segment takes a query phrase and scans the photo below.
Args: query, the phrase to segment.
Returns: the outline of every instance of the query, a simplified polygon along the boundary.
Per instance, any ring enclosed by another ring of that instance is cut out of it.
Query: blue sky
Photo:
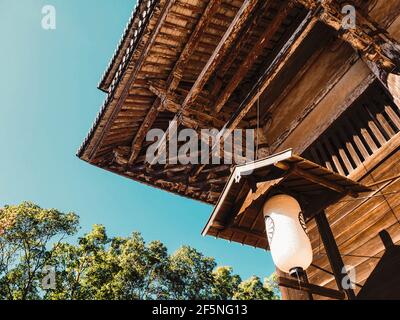
[[[18,203],[25,200],[32,201],[44,207],[54,207],[64,211],[75,211],[80,217],[82,227],[80,234],[89,231],[93,224],[104,224],[111,236],[127,236],[133,231],[140,231],[147,241],[159,239],[166,244],[171,252],[185,244],[193,246],[207,255],[215,257],[219,265],[229,265],[244,278],[254,275],[265,277],[275,270],[269,253],[240,245],[199,235],[212,210],[211,207],[140,184],[91,166],[76,158],[75,153],[88,131],[105,97],[96,87],[120,38],[135,2],[131,0],[0,0],[0,151],[0,206]],[[41,28],[41,8],[47,4],[55,6],[57,14],[57,30],[47,32]]]

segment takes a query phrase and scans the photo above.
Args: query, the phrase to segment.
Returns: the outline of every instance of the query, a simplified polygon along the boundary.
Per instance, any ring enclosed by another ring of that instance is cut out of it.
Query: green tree
[[[91,232],[80,238],[77,245],[72,245],[67,243],[63,243],[53,248],[49,253],[47,263],[56,267],[57,274],[56,289],[47,291],[45,298],[59,300],[90,299],[95,299],[99,291],[104,290],[103,285],[107,279],[113,276],[109,269],[113,267],[113,261],[107,259],[106,246],[109,242],[104,226],[95,225]],[[101,276],[97,275],[101,272]]]
[[[272,292],[273,296],[272,294],[271,300],[276,300],[280,299],[280,289],[278,283],[278,277],[277,273],[274,273],[269,276],[270,277],[265,278],[264,283],[264,287],[271,292]]]
[[[206,257],[195,249],[187,246],[184,246],[170,256],[168,268],[166,273],[167,287],[169,293],[172,299],[185,300],[200,300],[210,298],[212,295],[212,290],[214,281],[213,270],[216,266],[214,258]]]
[[[236,300],[274,300],[274,293],[270,289],[263,285],[259,277],[254,276],[249,279],[244,281],[239,284],[238,289],[234,294],[233,298]]]
[[[17,206],[6,206],[0,210],[0,296],[4,299],[38,299],[41,293],[39,283],[43,277],[42,271],[45,265],[49,253],[48,248],[51,242],[55,248],[60,245],[62,240],[67,236],[72,235],[77,231],[78,225],[78,217],[73,213],[63,213],[55,209],[44,209],[32,203],[25,202]]]
[[[240,284],[242,280],[239,275],[233,274],[233,267],[222,266],[224,267],[217,267],[213,272],[214,279],[212,293],[212,298],[218,300],[228,300],[232,299]]]
[[[25,202],[18,206],[7,206],[0,210],[0,299],[9,299],[95,300],[174,299],[194,300],[209,299],[229,300],[234,299],[274,299],[278,297],[273,278],[267,278],[264,286],[257,276],[243,282],[231,267],[217,267],[214,258],[207,257],[195,249],[185,245],[169,256],[166,246],[159,241],[146,243],[140,233],[134,232],[128,237],[109,237],[104,226],[95,225],[91,231],[79,238],[76,244],[65,242],[65,237],[76,234],[78,227],[78,217],[73,213],[63,213],[53,209],[43,209],[31,203]],[[55,287],[42,289],[43,266],[53,266],[56,272]]]

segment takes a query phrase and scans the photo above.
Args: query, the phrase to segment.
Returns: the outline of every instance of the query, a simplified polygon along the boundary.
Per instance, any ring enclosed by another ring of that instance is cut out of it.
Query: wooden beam
[[[283,277],[278,277],[278,285],[282,287],[303,291],[321,296],[326,297],[337,300],[344,300],[346,296],[344,292],[328,288],[323,287],[305,282],[287,278]]]
[[[263,17],[266,10],[271,4],[271,0],[262,2],[256,9],[255,12],[243,30],[237,38],[229,53],[224,61],[222,61],[216,72],[216,78],[215,82],[211,91],[211,96],[214,97],[219,93],[223,85],[223,80],[229,70],[240,54],[243,48],[245,48],[252,44],[251,34],[253,29],[257,27],[260,23]]]
[[[182,120],[182,124],[189,128],[196,129],[199,127],[203,128],[207,128],[211,125],[217,127],[223,126],[224,122],[221,120],[206,113],[193,109],[185,109],[183,112],[181,120]],[[180,97],[174,93],[170,93],[168,94],[167,90],[158,84],[152,82],[149,86],[150,90],[160,98],[163,103],[163,109],[167,110],[173,113],[177,113],[181,107],[181,97]]]
[[[222,0],[210,0],[210,1],[197,24],[196,27],[191,36],[169,76],[168,81],[167,79],[168,93],[173,92],[178,86],[183,76],[183,71],[187,62],[197,47],[203,34],[207,28],[208,25],[221,4]],[[143,142],[148,131],[154,123],[164,102],[158,98],[150,109],[136,134],[134,140],[133,138],[131,155],[129,160],[129,164],[133,164],[136,160],[140,153]]]
[[[297,49],[315,26],[318,21],[318,19],[314,17],[314,13],[311,10],[276,57],[269,67],[259,79],[247,96],[227,123],[223,127],[220,137],[216,143],[211,149],[214,150],[229,136],[254,105],[262,94],[266,91],[282,70],[286,64],[295,53]],[[201,165],[193,170],[193,177],[196,177],[203,169],[206,165]]]
[[[181,113],[184,109],[191,105],[196,99],[215,70],[218,65],[225,56],[226,53],[236,38],[245,23],[255,7],[260,0],[245,0],[245,1],[232,22],[216,48],[191,89],[185,99],[181,107],[181,111],[176,115],[172,122],[173,123],[180,123]],[[163,154],[166,143],[168,133],[174,133],[178,126],[170,126],[158,144],[159,155]],[[153,165],[158,162],[159,157],[155,157],[151,163]]]
[[[325,211],[322,211],[314,217],[322,240],[324,244],[325,249],[334,274],[337,285],[339,289],[345,291],[347,296],[349,300],[354,300],[356,297],[354,292],[352,288],[343,287],[343,283],[348,275],[345,271],[344,263],[343,261],[338,247],[333,234],[326,216]]]
[[[267,235],[261,232],[259,232],[245,228],[236,226],[231,226],[233,227],[226,227],[226,229],[224,230],[240,233],[246,236],[255,238],[259,240],[263,241],[267,240]]]
[[[299,176],[309,181],[317,184],[334,191],[341,194],[345,195],[349,194],[350,191],[343,187],[322,177],[317,176],[310,173],[299,168],[298,166],[294,165],[289,165],[285,163],[281,162],[274,164],[276,167],[282,170],[286,171],[291,174]]]
[[[257,59],[271,40],[276,34],[279,29],[293,7],[293,3],[290,1],[288,5],[284,4],[280,9],[277,15],[273,20],[267,27],[253,47],[249,52],[235,74],[227,85],[224,89],[222,93],[219,97],[215,105],[215,111],[218,112],[222,109],[231,96],[232,94],[254,64]]]
[[[357,20],[359,21],[355,28],[347,28],[343,26],[344,15],[342,14],[338,4],[331,0],[322,1],[318,0],[293,0],[310,10],[320,9],[318,15],[319,20],[337,31],[340,38],[351,45],[357,51],[363,56],[363,58],[376,64],[383,70],[391,72],[395,71],[400,72],[400,61],[399,46],[395,41],[379,31],[375,23],[362,15],[359,9],[357,12]]]

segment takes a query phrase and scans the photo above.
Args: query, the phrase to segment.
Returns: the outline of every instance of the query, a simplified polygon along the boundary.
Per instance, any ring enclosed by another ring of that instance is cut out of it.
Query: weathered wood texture
[[[375,80],[373,69],[368,67],[355,52],[354,48],[363,53],[364,58],[384,68],[386,64],[383,57],[375,61],[362,46],[358,47],[348,32],[337,33],[335,27],[323,17],[312,15],[302,29],[307,12],[302,6],[286,7],[289,1],[201,0],[142,0],[134,12],[115,55],[100,84],[100,88],[107,92],[107,97],[87,138],[78,152],[78,156],[89,163],[148,185],[211,204],[215,204],[230,174],[231,165],[217,165],[193,166],[172,164],[151,166],[146,163],[145,152],[150,143],[143,139],[150,128],[167,129],[171,120],[178,114],[181,127],[225,129],[227,134],[233,129],[267,127],[262,138],[264,154],[282,151],[289,148],[330,169],[366,184],[375,184],[376,191],[362,196],[356,201],[348,199],[327,209],[328,219],[345,264],[353,265],[356,269],[357,294],[385,250],[377,234],[385,228],[396,243],[400,242],[400,197],[397,193],[400,187],[399,150],[400,141],[399,76],[390,71],[384,84],[388,90],[387,95]],[[364,17],[375,21],[393,41],[400,42],[400,8],[397,0],[375,1],[355,1]],[[316,258],[308,273],[310,283],[337,289],[328,260],[322,245],[314,221],[309,221],[309,227]],[[235,241],[250,241],[254,246],[267,248],[262,217],[254,211],[252,223],[238,226]],[[267,188],[262,184],[252,200],[256,201]],[[376,37],[370,47],[378,51]],[[245,13],[247,19],[240,19],[240,12]],[[255,104],[260,106],[260,118]],[[383,55],[390,56],[387,51],[382,51]],[[239,194],[244,199],[248,194]],[[258,11],[253,8],[265,8]]]
[[[149,166],[146,162],[146,150],[150,143],[144,139],[151,128],[167,130],[170,121],[175,118],[182,127],[216,129],[221,130],[228,120],[234,116],[237,107],[247,93],[245,88],[254,84],[261,71],[260,66],[270,65],[306,12],[296,7],[287,7],[285,2],[274,0],[267,1],[244,0],[199,0],[149,1],[151,10],[145,10],[146,6],[139,8],[148,20],[141,22],[141,32],[135,41],[129,41],[130,32],[126,33],[123,43],[133,43],[130,54],[120,61],[117,54],[112,64],[123,64],[110,87],[109,94],[91,131],[78,153],[82,159],[95,165],[144,183],[208,203],[215,203],[229,173],[229,165],[202,167],[200,174],[192,175],[186,166],[172,164],[163,172],[163,165]],[[240,83],[231,93],[228,105],[216,116],[212,115],[213,104],[235,72],[241,68]],[[253,115],[244,113],[234,123],[246,127],[255,120]],[[250,51],[257,43],[258,39],[264,39],[262,45],[255,56]],[[221,70],[224,74],[223,85],[219,91],[215,90]],[[189,178],[177,175],[171,179],[168,169],[183,173]],[[235,52],[239,39],[247,44]],[[252,57],[250,65],[243,60],[247,56]],[[257,23],[253,23],[252,16],[258,15]],[[163,85],[155,90],[154,82]],[[107,71],[106,79],[113,72]]]

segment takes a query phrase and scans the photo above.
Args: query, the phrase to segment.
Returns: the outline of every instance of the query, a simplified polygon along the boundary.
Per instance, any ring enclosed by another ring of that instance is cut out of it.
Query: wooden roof
[[[285,193],[290,194],[297,198],[301,203],[305,217],[307,221],[330,205],[335,203],[347,195],[357,197],[358,193],[370,191],[370,189],[358,183],[294,154],[292,150],[288,150],[252,163],[235,167],[224,190],[221,195],[207,224],[203,231],[203,235],[208,235],[260,248],[268,248],[268,244],[266,239],[263,215],[261,211],[266,199],[276,193]]]
[[[150,166],[145,162],[145,154],[148,144],[145,140],[146,134],[150,128],[167,129],[170,121],[177,115],[176,103],[182,105],[181,115],[181,126],[199,129],[204,128],[256,128],[256,112],[252,107],[255,97],[248,92],[258,92],[254,85],[261,78],[265,79],[259,85],[275,85],[274,79],[285,70],[283,66],[293,57],[302,55],[303,50],[310,50],[319,44],[310,38],[307,45],[295,50],[311,34],[321,34],[321,26],[315,30],[316,22],[301,6],[288,6],[287,1],[273,0],[268,1],[246,0],[176,0],[172,1],[158,0],[143,0],[135,11],[115,56],[100,86],[108,95],[92,128],[78,152],[80,158],[94,165],[143,183],[211,204],[215,204],[230,172],[230,165],[212,166],[184,166],[180,165]]]
[[[215,204],[230,174],[231,165],[186,165],[174,164],[160,165],[146,163],[146,150],[151,143],[146,141],[146,135],[151,128],[167,130],[172,120],[179,122],[179,128],[206,129],[217,128],[227,135],[237,128],[267,128],[273,115],[273,124],[268,143],[273,151],[278,148],[321,100],[326,93],[359,57],[349,45],[342,46],[339,51],[335,31],[319,21],[317,8],[303,6],[303,1],[269,0],[140,0],[134,11],[114,56],[99,86],[108,95],[90,131],[78,152],[79,158],[96,166],[134,180],[193,199],[211,204]],[[310,70],[321,70],[327,81],[320,81],[321,74],[316,74],[312,81],[314,88],[306,94],[311,106],[287,103],[285,99]],[[338,71],[334,61],[345,62]],[[322,52],[328,61],[321,59],[322,65],[318,65]],[[354,3],[367,3],[367,0],[358,0]],[[256,102],[261,106],[258,114]]]

